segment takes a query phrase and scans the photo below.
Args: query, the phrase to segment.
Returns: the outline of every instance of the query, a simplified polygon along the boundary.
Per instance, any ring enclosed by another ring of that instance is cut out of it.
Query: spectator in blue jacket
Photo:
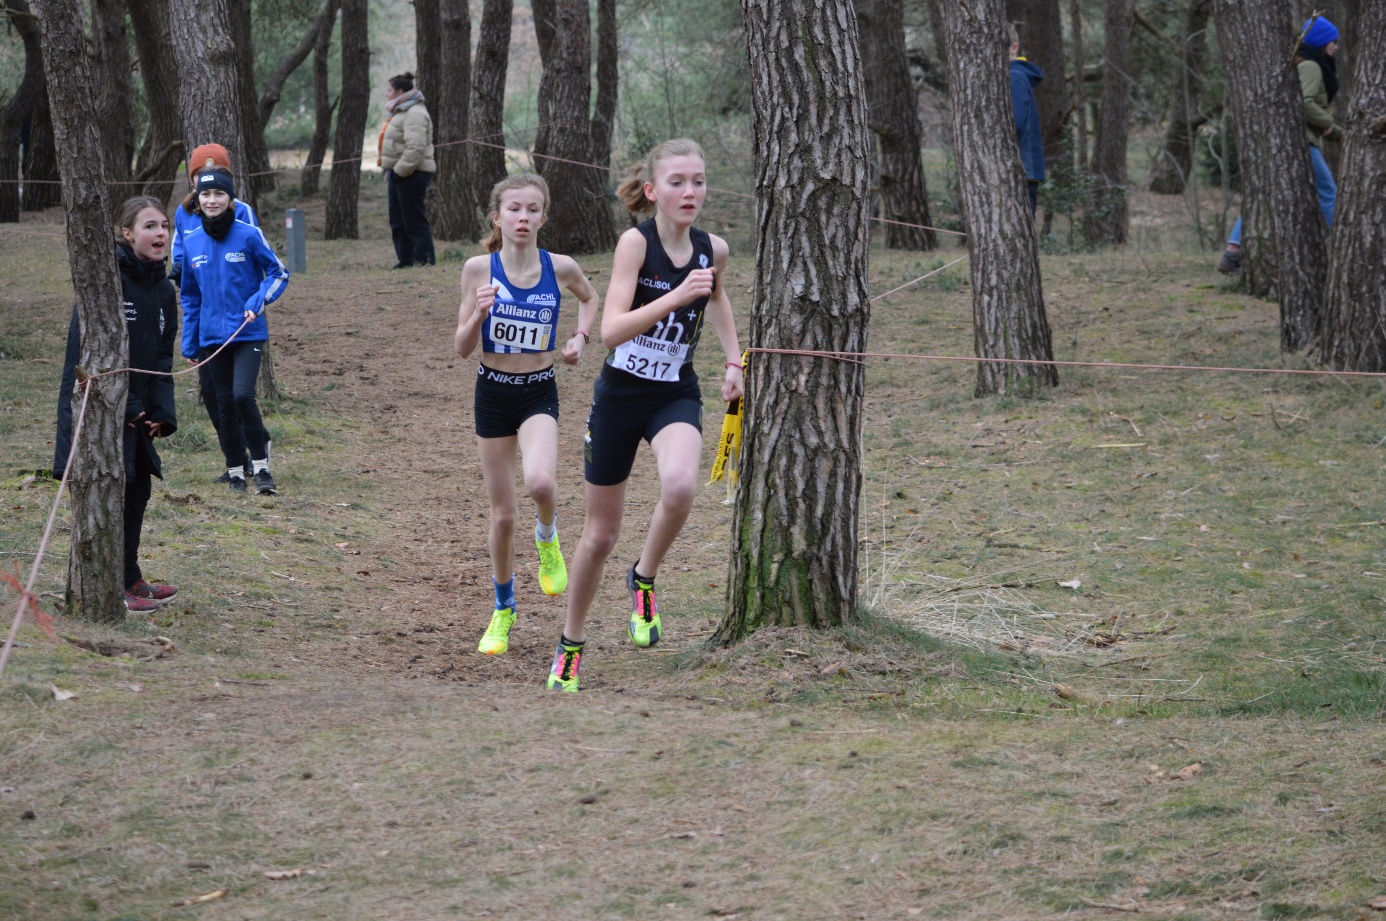
[[[182,240],[188,235],[201,228],[201,214],[197,207],[197,194],[195,190],[189,193],[173,213],[172,261],[167,277],[176,284],[181,284],[182,258]],[[220,144],[208,143],[194,149],[187,159],[189,181],[193,183],[199,170],[220,166],[230,172],[229,152]],[[199,369],[199,394],[219,441],[220,439],[220,413],[214,389],[207,368]],[[234,199],[233,206],[236,219],[258,227],[258,220],[253,210],[239,199]],[[223,472],[215,482],[222,483],[229,482],[229,475]],[[249,468],[251,464],[248,454],[242,459],[243,466]]]
[[[1033,213],[1037,210],[1038,188],[1046,179],[1043,144],[1038,109],[1033,89],[1043,81],[1042,69],[1019,54],[1020,46],[1018,34],[1013,24],[1010,28],[1009,68],[1016,134],[1022,161],[1026,174],[1029,199]]]
[[[207,362],[207,371],[215,387],[221,420],[219,440],[226,461],[230,490],[241,493],[248,488],[243,459],[248,446],[257,493],[268,496],[278,492],[269,470],[268,436],[254,394],[268,332],[264,308],[282,295],[290,275],[258,227],[236,219],[232,206],[235,188],[229,171],[216,167],[199,172],[195,184],[202,226],[184,238],[181,298],[183,310],[182,356],[196,363]]]

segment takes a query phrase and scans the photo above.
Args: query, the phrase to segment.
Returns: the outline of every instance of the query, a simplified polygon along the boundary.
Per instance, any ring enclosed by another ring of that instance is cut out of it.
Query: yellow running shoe
[[[657,610],[653,582],[636,576],[634,563],[628,572],[627,586],[631,594],[633,610],[628,627],[628,632],[634,644],[640,647],[648,647],[656,645],[661,637],[661,621]]]
[[[514,608],[494,609],[492,618],[478,646],[478,652],[489,655],[502,655],[508,650],[508,634],[516,619],[516,614]]]
[[[553,540],[547,542],[536,539],[535,544],[540,557],[539,576],[539,583],[542,591],[549,596],[557,596],[565,591],[568,581],[567,572],[556,531]]]
[[[578,672],[581,658],[582,644],[572,645],[560,641],[546,685],[547,689],[574,692],[579,691],[579,677]]]

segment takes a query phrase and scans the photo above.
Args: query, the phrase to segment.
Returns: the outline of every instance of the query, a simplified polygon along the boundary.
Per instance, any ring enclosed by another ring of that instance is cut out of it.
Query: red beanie
[[[228,152],[224,146],[217,144],[203,144],[194,149],[187,159],[188,170],[190,178],[202,169],[212,166],[220,166],[228,170],[231,169]]]

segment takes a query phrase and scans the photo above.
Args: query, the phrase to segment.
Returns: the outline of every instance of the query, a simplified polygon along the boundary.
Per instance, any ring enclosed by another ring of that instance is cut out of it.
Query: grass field
[[[546,695],[541,685],[564,609],[519,574],[521,617],[511,654],[496,660],[474,652],[489,613],[485,512],[471,426],[470,365],[450,355],[458,263],[394,274],[378,188],[367,185],[362,242],[312,245],[310,273],[294,280],[270,322],[284,399],[270,409],[279,498],[236,500],[212,484],[220,455],[188,382],[178,385],[180,420],[146,524],[145,571],[183,588],[158,617],[106,628],[60,619],[61,644],[26,626],[0,689],[0,919],[825,918],[1348,918],[1371,916],[1368,901],[1386,893],[1386,660],[1383,386],[1318,378],[1072,369],[1042,398],[973,400],[970,365],[894,360],[868,365],[861,621],[836,634],[769,630],[728,651],[704,645],[724,606],[729,513],[721,484],[706,488],[659,581],[668,642],[644,652],[626,644],[620,572],[637,546],[656,486],[647,456],[636,466],[627,525],[594,614],[580,696]],[[1244,297],[1212,273],[1208,253],[1134,246],[1120,252],[1045,256],[1043,284],[1061,360],[1303,368],[1279,353],[1275,305]],[[26,572],[56,486],[31,474],[48,465],[63,336],[71,301],[59,237],[7,234],[0,256],[0,564]],[[970,293],[962,266],[874,305],[871,348],[909,354],[970,354]],[[561,527],[570,555],[581,527],[580,425],[599,359],[561,375]],[[955,257],[951,245],[937,254],[872,253],[872,291],[885,291]],[[60,602],[67,547],[63,531],[40,572],[48,609]],[[754,268],[743,251],[727,279],[743,322]],[[60,215],[25,216],[24,234],[62,234]],[[604,291],[606,261],[583,261]]]

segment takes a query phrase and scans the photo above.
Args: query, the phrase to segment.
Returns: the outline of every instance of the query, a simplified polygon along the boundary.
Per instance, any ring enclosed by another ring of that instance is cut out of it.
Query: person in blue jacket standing
[[[201,228],[201,213],[197,208],[197,193],[193,189],[173,212],[174,231],[172,236],[171,261],[168,277],[175,284],[181,284],[182,258],[182,239]],[[229,153],[223,145],[210,143],[197,146],[187,158],[189,182],[193,182],[200,170],[218,166],[231,171]],[[220,439],[220,413],[214,388],[206,369],[199,369],[199,394],[219,441]],[[240,199],[233,199],[235,219],[259,227],[258,220],[252,208]],[[229,482],[229,475],[223,472],[215,482],[222,483]],[[241,463],[246,467],[252,466],[247,454]]]
[[[256,491],[263,496],[278,492],[269,470],[268,437],[254,393],[268,332],[264,309],[283,294],[290,275],[258,227],[236,219],[232,206],[235,188],[230,173],[216,166],[198,173],[194,186],[203,225],[183,239],[181,297],[183,312],[182,355],[196,364],[204,362],[215,389],[220,415],[219,440],[227,466],[230,489],[234,492],[247,491],[247,475],[243,459],[248,446]]]
[[[1046,177],[1042,134],[1034,90],[1043,80],[1043,70],[1019,54],[1020,46],[1017,30],[1010,26],[1009,70],[1016,134],[1023,165],[1026,173],[1029,199],[1033,215],[1037,211],[1038,189]]]

